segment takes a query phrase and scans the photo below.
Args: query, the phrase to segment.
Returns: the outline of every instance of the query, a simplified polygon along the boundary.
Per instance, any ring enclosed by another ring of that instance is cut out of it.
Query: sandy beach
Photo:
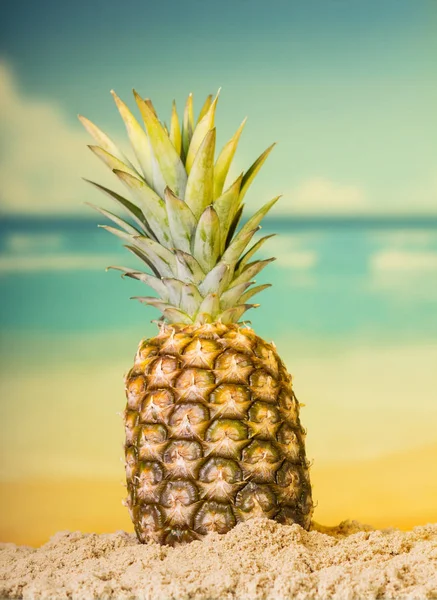
[[[0,598],[49,599],[94,599],[189,600],[238,600],[325,599],[424,599],[437,598],[437,525],[416,526],[411,532],[392,529],[377,530],[354,521],[345,521],[336,527],[328,528],[315,524],[309,533],[297,525],[284,526],[272,521],[256,520],[239,525],[226,535],[211,534],[203,541],[173,548],[154,544],[140,545],[133,534],[120,531],[108,534],[83,534],[79,532],[59,532],[40,548],[1,544]]]

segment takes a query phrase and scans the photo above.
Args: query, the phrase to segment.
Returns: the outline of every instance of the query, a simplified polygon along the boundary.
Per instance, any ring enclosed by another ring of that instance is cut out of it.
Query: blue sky
[[[193,90],[198,109],[205,95],[223,87],[218,114],[218,146],[230,137],[245,115],[249,117],[236,160],[236,171],[245,167],[273,141],[279,142],[252,195],[253,208],[278,192],[285,196],[276,210],[288,213],[353,212],[437,212],[436,135],[437,76],[434,58],[437,52],[437,2],[433,0],[345,0],[202,2],[196,0],[118,3],[109,1],[62,3],[45,0],[37,3],[21,1],[19,11],[9,3],[2,15],[0,55],[2,59],[3,115],[0,126],[8,148],[0,210],[11,212],[50,213],[83,211],[83,201],[91,199],[90,193],[80,181],[81,174],[110,181],[107,175],[86,153],[87,137],[76,120],[76,113],[83,113],[118,138],[124,136],[123,126],[108,91],[113,87],[128,102],[132,86],[153,99],[163,119],[168,118],[171,100],[176,97],[180,110],[188,92]]]

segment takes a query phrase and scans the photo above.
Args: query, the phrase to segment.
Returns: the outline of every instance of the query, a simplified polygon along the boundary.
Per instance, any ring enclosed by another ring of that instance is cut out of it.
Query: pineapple
[[[124,102],[112,91],[136,157],[136,165],[125,156],[104,132],[84,117],[78,117],[97,143],[89,148],[106,163],[131,194],[131,201],[98,184],[93,184],[127,210],[129,221],[103,209],[94,207],[118,227],[103,227],[126,242],[126,248],[142,261],[144,271],[122,267],[110,267],[149,286],[157,295],[137,297],[139,301],[162,312],[158,334],[140,342],[133,367],[125,377],[127,404],[124,414],[126,434],[125,461],[128,496],[126,503],[139,541],[174,545],[198,539],[213,531],[224,534],[241,521],[261,517],[309,528],[313,509],[309,471],[304,442],[305,432],[299,420],[299,404],[292,389],[291,378],[273,343],[264,342],[241,318],[248,309],[259,306],[248,301],[269,285],[253,286],[255,277],[271,260],[250,260],[269,236],[265,236],[247,249],[262,219],[279,198],[267,203],[238,229],[245,193],[273,146],[268,149],[226,188],[225,182],[245,121],[214,160],[216,135],[214,120],[218,96],[208,96],[195,123],[193,116],[193,102],[190,94],[180,123],[174,102],[169,129],[159,121],[151,101],[133,92],[145,127],[136,120]]]

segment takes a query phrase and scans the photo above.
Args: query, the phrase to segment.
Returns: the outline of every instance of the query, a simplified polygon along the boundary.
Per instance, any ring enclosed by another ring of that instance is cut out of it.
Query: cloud
[[[80,270],[100,270],[104,269],[109,265],[118,263],[118,258],[113,255],[105,255],[64,253],[62,254],[42,254],[38,255],[8,254],[4,254],[0,255],[0,275],[5,275],[19,272],[21,273],[44,272]]]
[[[90,210],[82,204],[92,196],[82,180],[84,176],[94,178],[96,172],[99,182],[117,187],[116,179],[102,166],[96,165],[96,161],[86,147],[91,141],[79,123],[75,125],[69,123],[67,117],[56,103],[48,100],[39,100],[25,94],[20,90],[11,68],[3,61],[0,65],[0,134],[4,147],[0,171],[1,188],[0,193],[0,212],[37,214],[44,213],[85,213]]]
[[[279,202],[276,210],[277,214],[283,213],[292,214],[326,215],[327,214],[352,214],[369,212],[364,191],[359,186],[338,183],[321,177],[316,177],[303,182],[295,189],[285,195],[288,201]]]
[[[43,233],[39,234],[11,233],[5,238],[5,246],[7,250],[14,253],[39,252],[48,252],[59,251],[65,240],[65,236],[60,233]]]
[[[431,251],[403,251],[402,250],[383,250],[372,255],[370,259],[370,268],[374,271],[391,271],[399,272],[412,271],[413,273],[422,272],[432,272],[437,271],[437,252]]]

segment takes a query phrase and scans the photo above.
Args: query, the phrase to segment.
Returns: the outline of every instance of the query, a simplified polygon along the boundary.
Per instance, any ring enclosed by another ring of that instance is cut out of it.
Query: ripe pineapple
[[[279,198],[267,203],[237,231],[246,191],[270,152],[272,145],[228,187],[224,185],[245,121],[214,161],[216,135],[214,123],[217,98],[208,97],[195,124],[191,93],[180,124],[174,102],[169,129],[159,121],[152,103],[133,92],[145,126],[140,125],[125,104],[112,92],[125,124],[138,164],[132,164],[100,129],[83,117],[79,118],[98,144],[89,148],[111,168],[133,196],[133,202],[97,184],[93,184],[129,212],[129,222],[103,209],[94,207],[119,227],[104,227],[127,243],[126,247],[142,261],[148,272],[122,267],[111,267],[147,284],[158,296],[138,297],[141,302],[156,307],[163,314],[158,335],[140,342],[133,367],[126,377],[125,450],[128,497],[126,502],[139,540],[173,544],[195,540],[213,531],[225,533],[241,521],[260,516],[309,528],[313,506],[304,442],[305,433],[299,419],[299,405],[292,390],[291,379],[273,344],[266,343],[247,325],[238,323],[246,309],[258,306],[247,301],[269,285],[252,286],[254,277],[273,259],[251,261],[254,254],[270,236],[265,236],[246,250],[262,219]]]

